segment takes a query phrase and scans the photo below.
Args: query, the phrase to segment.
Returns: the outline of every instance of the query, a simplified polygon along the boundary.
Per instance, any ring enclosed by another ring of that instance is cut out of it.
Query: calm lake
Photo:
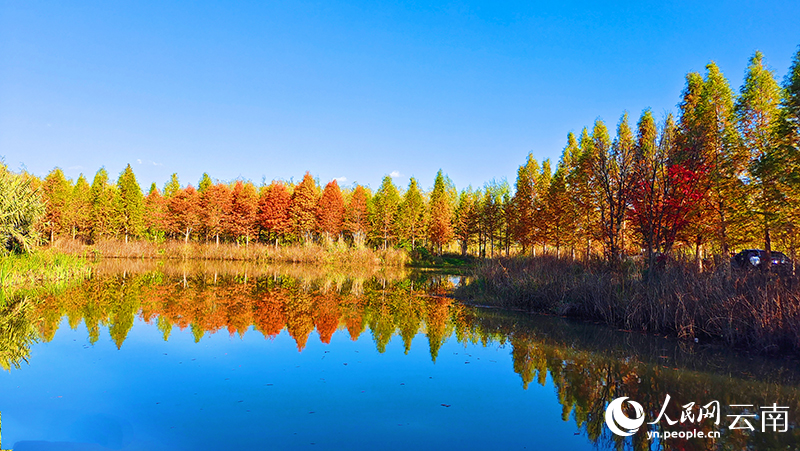
[[[100,263],[92,279],[36,294],[36,299],[13,304],[0,319],[0,418],[2,450],[122,450],[317,449],[367,450],[448,449],[471,450],[542,449],[577,450],[608,449],[799,449],[800,373],[797,360],[749,356],[712,345],[685,343],[556,318],[465,306],[445,296],[454,284],[465,282],[458,277],[401,271],[329,272],[319,268],[218,263],[166,263],[108,260]],[[606,425],[606,406],[623,395],[640,404],[648,423],[657,419],[668,394],[671,398],[661,420],[626,438],[613,434]],[[787,424],[762,432],[762,406],[788,407]],[[649,438],[646,432],[718,432],[716,438]],[[719,424],[695,414],[717,400]],[[732,429],[737,415],[754,428]]]

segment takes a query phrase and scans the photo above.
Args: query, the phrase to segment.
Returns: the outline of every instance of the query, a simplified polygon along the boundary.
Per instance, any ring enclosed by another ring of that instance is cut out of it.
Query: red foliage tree
[[[274,239],[277,248],[278,240],[282,238],[291,231],[291,223],[289,212],[291,201],[291,196],[288,190],[284,184],[280,182],[273,182],[261,197],[259,201],[257,217],[258,224],[263,231],[267,233],[269,239]]]
[[[327,184],[317,205],[316,217],[319,230],[329,239],[333,236],[339,235],[342,231],[344,211],[344,201],[340,190],[337,181],[333,180]]]

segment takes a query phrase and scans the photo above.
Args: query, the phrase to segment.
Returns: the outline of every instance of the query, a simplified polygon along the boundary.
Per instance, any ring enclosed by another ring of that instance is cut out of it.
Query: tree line
[[[413,177],[403,190],[387,175],[376,192],[361,184],[342,190],[335,180],[323,186],[307,172],[300,183],[276,181],[258,187],[250,181],[215,182],[205,173],[197,185],[181,185],[176,173],[161,190],[154,183],[144,195],[129,164],[114,183],[104,168],[99,170],[90,185],[83,174],[73,183],[57,167],[43,180],[35,180],[46,209],[36,227],[50,240],[63,235],[91,242],[106,238],[190,241],[287,244],[302,242],[343,240],[355,246],[396,247],[487,256],[544,252],[583,258],[601,257],[618,262],[628,255],[645,254],[651,265],[660,255],[681,254],[694,257],[699,266],[707,255],[726,256],[740,246],[773,248],[773,242],[794,255],[800,241],[797,223],[800,216],[800,50],[781,84],[757,51],[752,57],[737,95],[714,62],[707,64],[705,74],[689,72],[676,115],[657,120],[647,108],[633,126],[627,112],[618,121],[613,139],[607,125],[600,119],[577,134],[570,132],[560,160],[554,166],[549,159],[538,162],[531,153],[519,168],[513,187],[504,180],[487,182],[483,187],[457,190],[451,180],[439,170],[432,189],[423,191]]]

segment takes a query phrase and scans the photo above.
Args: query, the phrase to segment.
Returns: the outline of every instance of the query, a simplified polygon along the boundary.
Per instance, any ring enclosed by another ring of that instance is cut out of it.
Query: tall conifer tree
[[[453,237],[452,216],[451,204],[447,190],[446,180],[440,168],[435,178],[433,190],[430,197],[430,223],[428,227],[428,233],[430,241],[436,251],[441,255],[445,245],[451,241]]]
[[[117,184],[117,188],[119,195],[119,203],[116,209],[117,213],[117,225],[124,236],[125,241],[127,244],[129,235],[137,236],[141,233],[143,226],[143,194],[129,163],[119,177]]]
[[[386,249],[394,239],[396,234],[396,222],[397,214],[400,202],[400,197],[397,188],[394,184],[391,177],[387,175],[383,179],[380,187],[373,198],[373,204],[374,208],[372,221],[375,239],[382,242],[384,250]]]

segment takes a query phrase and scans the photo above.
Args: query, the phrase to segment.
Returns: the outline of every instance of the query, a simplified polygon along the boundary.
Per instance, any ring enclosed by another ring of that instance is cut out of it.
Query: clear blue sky
[[[376,188],[384,175],[397,171],[396,184],[405,186],[413,175],[428,189],[439,167],[461,188],[504,177],[512,182],[527,153],[557,161],[569,131],[578,131],[600,117],[613,129],[625,109],[635,120],[648,105],[660,117],[675,111],[687,71],[703,71],[708,60],[715,60],[738,92],[749,57],[758,48],[781,81],[800,42],[800,2],[594,2],[365,2],[245,1],[216,2],[0,1],[0,153],[12,170],[24,167],[41,177],[58,165],[73,179],[83,172],[90,180],[101,165],[114,177],[130,162],[144,188],[155,180],[161,188],[172,172],[195,186],[203,171],[218,180],[300,178],[307,169],[324,182],[338,176]]]

